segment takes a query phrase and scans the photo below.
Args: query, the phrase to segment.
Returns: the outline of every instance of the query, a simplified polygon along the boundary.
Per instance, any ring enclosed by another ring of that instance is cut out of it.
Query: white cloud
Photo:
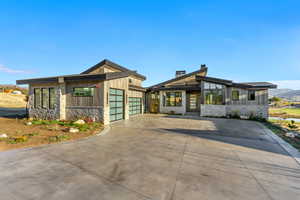
[[[32,73],[31,71],[21,70],[17,70],[6,67],[0,64],[0,72],[3,72],[13,74],[28,74]]]
[[[272,83],[277,84],[279,89],[291,89],[300,90],[300,80],[282,80],[278,81],[269,81]]]

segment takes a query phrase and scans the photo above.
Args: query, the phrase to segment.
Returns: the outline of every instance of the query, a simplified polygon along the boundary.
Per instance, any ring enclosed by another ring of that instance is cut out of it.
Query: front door
[[[159,92],[154,92],[150,93],[150,106],[149,104],[150,110],[149,108],[150,113],[158,113],[159,111],[160,100],[159,99]]]
[[[200,92],[187,92],[186,94],[187,98],[186,107],[187,112],[199,112],[200,110],[199,106],[200,96]]]

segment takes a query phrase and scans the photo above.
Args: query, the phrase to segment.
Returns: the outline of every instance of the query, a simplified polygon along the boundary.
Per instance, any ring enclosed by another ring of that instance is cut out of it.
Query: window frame
[[[72,90],[72,97],[94,97],[95,93],[95,88],[97,87],[73,87]],[[75,89],[86,89],[84,88],[92,89],[91,95],[85,96],[81,96],[75,95]]]
[[[248,90],[248,101],[255,101],[256,99],[256,91],[254,90]],[[255,97],[253,99],[250,97]]]
[[[225,85],[217,83],[209,82],[207,82],[205,81],[203,86],[204,104],[211,105],[225,105]],[[221,100],[220,102],[219,99],[220,101],[219,97],[223,98]]]
[[[41,88],[34,88],[34,92],[33,90],[34,96],[34,108],[37,109],[41,107],[41,95],[42,97],[41,92]],[[39,99],[38,97],[39,101],[39,104],[37,104],[37,94],[36,96],[37,91],[36,93],[37,89],[39,92],[39,97],[38,95]]]
[[[164,98],[165,105],[164,103],[165,107],[181,107],[182,105],[182,96],[183,96],[181,91],[176,91],[172,92],[166,92],[165,95],[165,100]],[[174,105],[171,104],[171,97],[175,98],[174,99]],[[178,101],[176,100],[179,99]]]
[[[240,91],[238,90],[232,90],[232,95],[231,93],[232,97],[232,101],[239,101],[240,99]],[[236,97],[234,95],[235,91],[237,94],[237,98],[233,98]]]
[[[53,110],[54,108],[55,110],[56,98],[56,93],[55,88],[49,88],[49,109]],[[53,91],[53,96],[51,99],[51,91]],[[52,102],[51,100],[53,97],[54,101]],[[53,106],[52,104],[53,102]]]
[[[41,108],[46,109],[50,108],[49,107],[49,88],[41,88],[41,100],[42,98],[41,103]],[[45,101],[44,103],[44,91],[46,91],[45,95],[46,93],[46,105],[44,105]]]

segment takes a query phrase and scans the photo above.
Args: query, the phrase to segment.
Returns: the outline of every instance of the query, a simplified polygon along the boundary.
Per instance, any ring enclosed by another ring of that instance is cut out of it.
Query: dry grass
[[[7,108],[21,108],[26,107],[26,100],[25,102],[26,96],[22,94],[20,95],[4,93],[0,93],[0,107]]]

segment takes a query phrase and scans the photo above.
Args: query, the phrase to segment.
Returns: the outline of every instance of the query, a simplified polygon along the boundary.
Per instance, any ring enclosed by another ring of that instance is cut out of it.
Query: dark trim
[[[45,83],[58,83],[59,78],[64,78],[64,81],[68,82],[79,81],[95,81],[110,80],[127,77],[131,75],[132,75],[133,72],[132,71],[129,71],[125,72],[117,72],[102,74],[78,74],[62,76],[52,77],[41,78],[31,79],[17,80],[16,83],[19,84],[26,84]]]
[[[222,84],[228,86],[240,88],[247,89],[265,89],[278,88],[276,87],[278,86],[271,83],[265,82],[261,82],[243,83],[234,83],[233,81],[229,80],[222,79],[210,77],[196,76],[196,81],[205,81],[214,83],[218,84]]]
[[[183,75],[179,77],[174,78],[163,82],[152,86],[147,88],[150,88],[148,89],[152,88],[151,89],[157,87],[160,87],[161,86],[169,83],[175,81],[186,78],[190,76],[194,75],[201,72],[206,72],[207,74],[207,70],[208,68],[206,67],[204,67],[199,70]]]
[[[200,84],[198,85],[177,85],[165,87],[152,88],[148,88],[147,92],[148,91],[158,91],[163,90],[161,91],[170,90],[179,90],[194,91],[201,91],[201,87]]]
[[[230,86],[232,85],[232,81],[230,80],[221,79],[212,77],[202,76],[196,76],[196,81],[206,81],[214,83],[221,84],[225,85]]]
[[[130,74],[136,76],[141,79],[146,80],[146,77],[142,75],[137,73],[136,71],[132,71],[127,68],[126,68],[111,61],[107,59],[105,59],[103,60],[97,64],[88,69],[81,73],[82,74],[87,74],[93,71],[98,68],[102,67],[103,65],[107,65],[113,68],[120,70],[122,72],[127,72],[129,71],[133,74]]]

